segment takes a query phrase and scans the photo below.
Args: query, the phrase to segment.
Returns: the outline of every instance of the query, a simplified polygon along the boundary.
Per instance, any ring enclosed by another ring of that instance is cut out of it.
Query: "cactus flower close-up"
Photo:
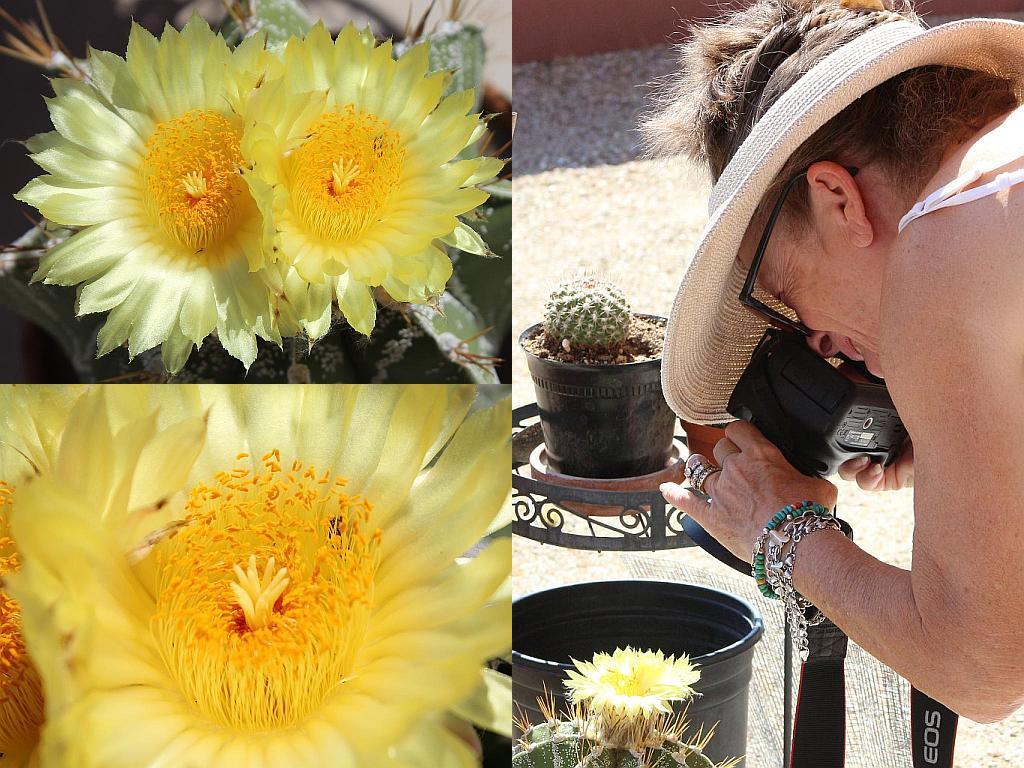
[[[375,46],[374,38],[348,25],[334,41],[322,25],[318,25],[302,40],[291,38],[281,55],[284,72],[255,91],[244,114],[246,129],[241,150],[253,169],[245,174],[268,224],[267,260],[282,261],[298,273],[291,282],[308,282],[300,296],[310,301],[306,329],[316,339],[329,328],[331,300],[335,293],[341,312],[355,329],[369,336],[377,311],[371,288],[380,286],[394,300],[423,304],[439,296],[453,273],[445,243],[485,257],[490,251],[479,235],[459,218],[489,198],[477,185],[493,180],[504,164],[500,159],[483,157],[455,158],[478,141],[486,126],[472,111],[477,94],[469,90],[444,96],[451,74],[442,71],[429,75],[429,46],[418,44],[395,60],[390,42]]]
[[[56,96],[47,103],[56,131],[36,136],[26,144],[35,162],[49,173],[33,180],[15,196],[38,209],[51,222],[81,230],[44,255],[34,279],[78,287],[78,314],[110,312],[97,340],[100,356],[127,342],[132,357],[159,344],[168,371],[180,371],[192,349],[215,330],[226,351],[248,365],[256,358],[256,336],[280,342],[280,333],[273,320],[274,297],[264,273],[250,274],[249,264],[260,262],[262,221],[238,171],[241,164],[239,102],[261,75],[263,46],[255,37],[233,51],[196,15],[180,34],[169,25],[159,40],[138,25],[133,26],[125,59],[102,51],[90,51],[90,82],[65,77],[51,80]]]
[[[487,663],[508,653],[511,628],[510,539],[492,536],[510,493],[509,401],[488,405],[474,386],[340,387],[138,387],[56,390],[58,404],[14,388],[3,391],[2,590],[0,725],[11,764],[85,768],[156,766],[312,766],[422,768],[429,766],[480,766],[481,742],[474,727],[511,734],[509,683]]]

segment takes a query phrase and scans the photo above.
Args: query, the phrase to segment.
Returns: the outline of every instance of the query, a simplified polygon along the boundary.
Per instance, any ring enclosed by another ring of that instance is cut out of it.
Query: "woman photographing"
[[[925,30],[908,3],[886,7],[878,0],[761,0],[713,24],[697,27],[682,48],[682,68],[643,127],[654,151],[687,154],[707,166],[714,181],[710,221],[677,296],[667,334],[662,377],[668,401],[683,418],[708,425],[729,421],[728,398],[767,326],[799,332],[821,357],[845,356],[883,379],[911,437],[896,461],[887,468],[865,462],[846,464],[839,474],[872,491],[914,486],[913,568],[903,570],[874,559],[832,525],[816,527],[799,541],[799,559],[788,578],[763,585],[781,597],[797,593],[821,610],[863,648],[957,713],[983,723],[1003,719],[1024,703],[1024,513],[1024,268],[1024,23],[974,19]],[[710,503],[681,485],[664,485],[665,496],[756,570],[771,545],[765,523],[789,507],[791,518],[834,508],[838,489],[826,480],[801,475],[750,423],[734,422],[697,475]],[[761,310],[740,302],[741,287],[753,272]],[[791,551],[790,519],[780,522],[776,556]],[[882,516],[853,525],[881,524]]]

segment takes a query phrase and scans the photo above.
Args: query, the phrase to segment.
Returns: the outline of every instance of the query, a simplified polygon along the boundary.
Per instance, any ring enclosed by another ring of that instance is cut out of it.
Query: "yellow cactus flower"
[[[651,733],[671,720],[673,711],[669,702],[686,700],[695,695],[692,687],[701,677],[686,655],[666,657],[662,651],[640,651],[628,648],[615,650],[612,654],[596,653],[591,662],[572,661],[576,668],[567,672],[566,687],[574,704],[584,707],[604,739],[610,744],[626,744],[642,742]]]
[[[52,81],[56,96],[47,100],[55,131],[36,136],[27,143],[34,161],[49,173],[31,181],[15,197],[37,208],[49,220],[82,230],[45,254],[34,280],[79,287],[77,313],[110,312],[97,340],[100,357],[127,342],[131,357],[160,344],[165,367],[173,373],[181,369],[193,348],[215,330],[223,347],[247,366],[256,358],[256,336],[281,343],[274,319],[275,294],[263,272],[249,273],[262,263],[262,222],[258,208],[240,175],[242,123],[237,110],[271,60],[260,38],[250,38],[232,52],[199,16],[194,16],[180,33],[168,25],[159,40],[137,24],[132,26],[125,59],[107,52],[89,51],[90,79],[86,82],[64,77]]]
[[[70,414],[53,468],[19,489],[11,525],[26,567],[10,578],[10,591],[22,605],[23,631],[41,677],[48,707],[40,760],[53,768],[114,768],[145,765],[206,766],[465,767],[478,765],[474,747],[449,729],[446,713],[462,708],[484,680],[484,661],[507,651],[511,641],[510,546],[507,539],[493,542],[474,558],[462,560],[506,504],[510,489],[510,403],[468,414],[474,387],[413,386],[409,387],[108,387],[82,395]]]
[[[581,703],[586,701],[591,709],[614,708],[627,713],[638,712],[672,712],[669,702],[689,699],[693,694],[692,685],[699,680],[700,674],[685,655],[676,658],[659,651],[641,651],[628,648],[615,650],[612,654],[597,653],[590,662],[572,661],[576,668],[567,672],[568,680],[565,684],[570,691],[574,702]]]
[[[477,234],[458,218],[488,199],[478,185],[494,178],[504,163],[494,158],[455,159],[459,152],[476,141],[485,129],[479,115],[469,114],[476,96],[471,90],[442,97],[449,79],[447,73],[428,74],[428,46],[422,43],[395,60],[390,42],[376,46],[372,36],[349,25],[334,39],[320,23],[303,39],[292,38],[282,53],[284,68],[255,91],[243,110],[246,125],[241,149],[252,168],[244,174],[265,217],[266,252],[297,272],[283,290],[312,337],[325,333],[334,297],[351,326],[367,336],[372,329],[376,310],[372,287],[381,286],[394,300],[425,304],[443,291],[453,269],[442,243],[485,254],[487,250]]]

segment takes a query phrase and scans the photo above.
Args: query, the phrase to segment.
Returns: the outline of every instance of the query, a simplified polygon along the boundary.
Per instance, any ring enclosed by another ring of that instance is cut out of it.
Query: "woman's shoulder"
[[[886,282],[892,301],[885,301],[883,311],[890,323],[912,324],[919,318],[921,307],[929,303],[968,318],[977,315],[973,325],[1005,326],[1006,333],[1015,328],[1024,335],[1024,325],[1020,322],[1024,284],[1024,179],[977,199],[932,211],[912,221],[898,237],[888,263]],[[989,124],[970,141],[948,156],[920,199],[978,168],[984,172],[964,186],[968,189],[993,181],[999,174],[1022,169],[1019,175],[1024,176],[1024,106]]]
[[[946,253],[953,260],[952,267],[962,258],[973,259],[972,253],[984,253],[996,243],[1002,243],[999,252],[1024,265],[1024,104],[987,124],[972,137],[947,155],[919,195],[919,201],[932,196],[953,197],[956,204],[938,208],[912,220],[898,238],[895,256],[909,259],[923,251]],[[957,199],[956,195],[994,182],[1004,174],[1006,178],[1005,184],[996,184],[996,190],[974,199],[964,197]]]
[[[963,180],[965,189],[981,185],[999,173],[1024,166],[1024,103],[989,122],[968,139],[945,155],[935,173],[924,186],[919,196],[921,200],[958,180]]]

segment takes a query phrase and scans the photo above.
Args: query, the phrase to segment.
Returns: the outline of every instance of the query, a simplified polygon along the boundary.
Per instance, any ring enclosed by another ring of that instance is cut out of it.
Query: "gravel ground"
[[[514,67],[515,100],[519,111],[514,232],[516,295],[514,322],[516,335],[540,318],[545,295],[559,279],[585,271],[610,276],[626,291],[634,310],[667,315],[679,281],[706,220],[707,183],[686,160],[638,160],[636,118],[644,106],[646,88],[639,87],[670,70],[673,56],[663,47]],[[869,495],[840,480],[839,510],[854,525],[860,545],[879,559],[903,567],[910,567],[913,524],[911,491]],[[559,549],[516,539],[513,576],[517,596],[563,583],[634,577],[628,557]],[[957,741],[957,765],[1002,768],[1024,765],[1024,715],[1024,711],[999,724],[983,726],[963,721]],[[714,573],[725,568],[700,552],[660,552],[659,560]],[[513,399],[518,406],[534,399],[522,352],[515,350]],[[880,756],[863,743],[847,762],[850,768],[873,767]],[[776,765],[769,759],[756,765]]]

